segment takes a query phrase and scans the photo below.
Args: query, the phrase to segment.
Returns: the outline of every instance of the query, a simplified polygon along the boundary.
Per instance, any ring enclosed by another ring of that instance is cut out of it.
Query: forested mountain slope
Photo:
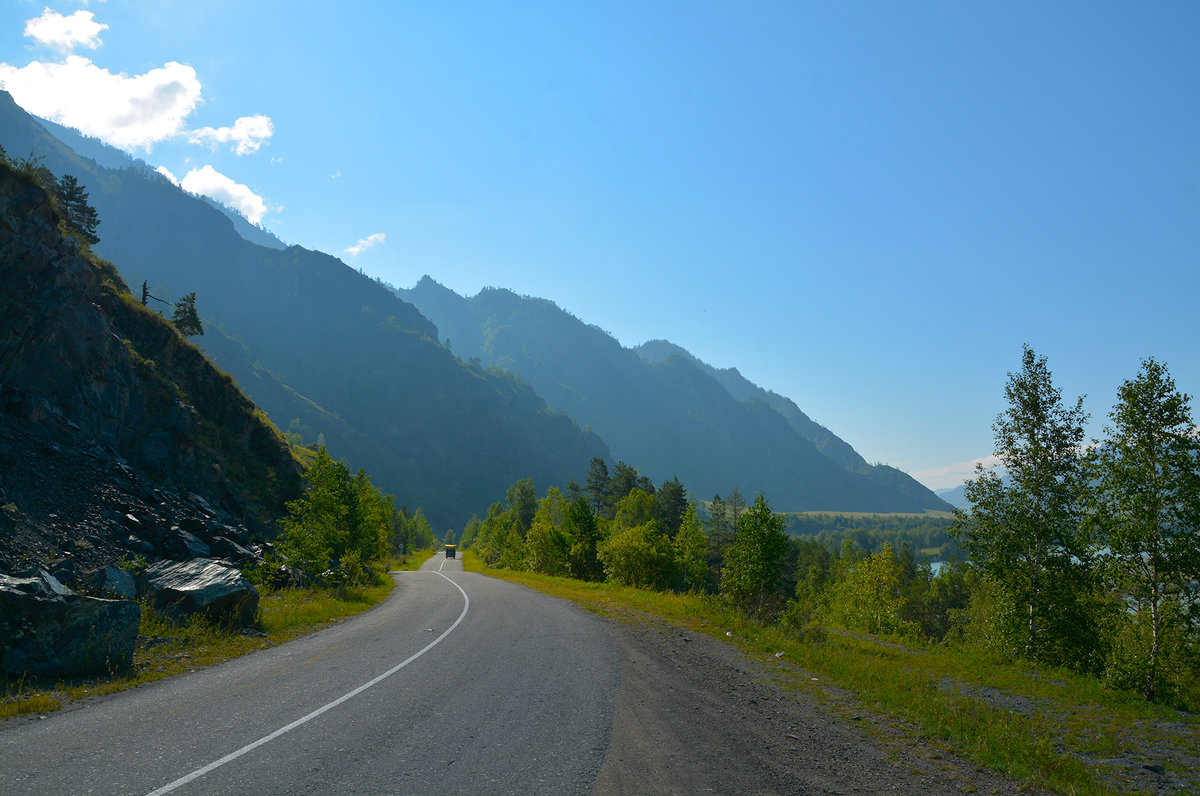
[[[632,462],[656,481],[678,476],[697,498],[707,498],[736,486],[746,492],[763,491],[780,511],[827,510],[891,512],[949,508],[926,489],[891,484],[849,468],[821,452],[765,400],[742,400],[693,357],[674,356],[654,362],[624,347],[602,330],[586,324],[545,299],[523,297],[502,289],[485,289],[471,299],[463,298],[427,277],[410,290],[396,291],[431,318],[459,356],[516,372],[549,402],[597,431],[610,444],[614,456]],[[861,458],[841,442],[864,467]]]
[[[906,473],[888,465],[869,465],[855,449],[828,429],[812,420],[789,398],[762,388],[746,379],[736,368],[718,369],[698,359],[684,348],[664,340],[652,340],[633,349],[650,362],[662,362],[673,356],[678,356],[694,364],[719,382],[737,399],[743,401],[761,401],[785,418],[791,427],[803,437],[811,442],[825,455],[846,469],[891,488],[929,508],[951,509],[950,505],[938,506],[929,499],[938,497]]]
[[[331,453],[369,471],[375,484],[411,507],[421,506],[439,531],[484,511],[512,483],[527,476],[544,485],[582,477],[592,456],[608,457],[608,449],[596,435],[582,432],[566,415],[551,413],[531,388],[504,374],[462,364],[438,342],[438,329],[409,304],[331,256],[294,246],[281,250],[255,245],[238,236],[229,218],[142,165],[112,170],[75,154],[0,91],[0,143],[9,153],[36,153],[54,174],[73,173],[88,192],[101,220],[97,252],[119,264],[126,281],[136,285],[148,279],[152,294],[171,300],[195,291],[198,310],[213,332],[196,340],[202,345],[212,341],[211,352],[282,429],[298,429],[309,443],[322,433]]]

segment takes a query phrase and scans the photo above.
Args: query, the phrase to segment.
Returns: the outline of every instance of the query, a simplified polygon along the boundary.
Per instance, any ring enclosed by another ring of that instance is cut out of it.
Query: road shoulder
[[[642,614],[623,619],[605,618],[611,635],[620,652],[622,681],[615,708],[611,745],[594,788],[593,794],[804,793],[889,792],[894,793],[1031,792],[1011,780],[981,770],[949,753],[918,743],[905,728],[861,712],[845,716],[853,695],[830,693],[818,697],[799,684],[810,677],[783,661],[761,662],[719,639]]]

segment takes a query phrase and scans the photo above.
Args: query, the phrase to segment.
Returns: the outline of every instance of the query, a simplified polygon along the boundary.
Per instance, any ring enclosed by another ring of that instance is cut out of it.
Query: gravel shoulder
[[[687,794],[946,793],[1034,793],[1039,791],[985,771],[945,752],[911,740],[904,728],[861,712],[850,695],[833,689],[813,690],[811,676],[781,660],[756,660],[729,643],[643,614],[625,619],[605,618],[621,656],[621,685],[616,702],[611,745],[592,793],[597,794]]]

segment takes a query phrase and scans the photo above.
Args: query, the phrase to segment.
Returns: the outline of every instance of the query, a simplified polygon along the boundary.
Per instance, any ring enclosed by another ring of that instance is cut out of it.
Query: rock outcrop
[[[163,614],[181,619],[194,615],[199,615],[219,624],[237,627],[248,627],[254,623],[260,597],[254,586],[234,567],[209,559],[198,558],[189,561],[179,562],[162,561],[148,567],[138,578],[138,594]]]
[[[88,573],[84,577],[84,582],[89,590],[98,596],[113,599],[137,600],[137,588],[136,579],[130,571],[111,564],[99,568]]]
[[[43,570],[29,577],[0,576],[0,670],[9,675],[30,675],[52,677],[76,677],[125,670],[131,666],[140,620],[140,606],[133,601],[100,599],[78,595]]]
[[[147,567],[142,592],[172,614],[198,613],[234,626],[253,623],[258,592],[231,565],[254,561],[253,541],[269,541],[285,503],[300,494],[300,469],[286,442],[246,397],[164,318],[135,301],[114,267],[66,233],[54,202],[30,173],[18,172],[0,157],[0,671],[70,678],[130,667],[141,614],[137,602],[85,596],[76,592],[133,598],[135,586],[126,568]]]
[[[284,503],[300,494],[299,468],[286,443],[237,387],[164,319],[135,301],[113,266],[98,259],[62,230],[59,215],[45,191],[30,177],[0,162],[0,473],[0,572],[15,572],[50,560],[73,559],[79,574],[120,560],[225,556],[245,562],[250,539],[269,540]],[[216,536],[235,544],[219,543],[215,554],[210,545]]]

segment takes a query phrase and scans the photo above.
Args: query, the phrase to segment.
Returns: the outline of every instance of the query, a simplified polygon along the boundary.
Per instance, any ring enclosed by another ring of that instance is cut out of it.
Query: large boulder
[[[163,543],[164,553],[169,557],[177,560],[206,559],[212,555],[209,545],[191,533],[177,526],[172,526],[168,532]]]
[[[228,626],[243,627],[253,625],[259,601],[258,591],[237,569],[226,564],[206,558],[198,558],[181,562],[161,561],[146,568],[138,578],[138,591],[140,596],[149,600],[156,609],[179,620],[192,615],[201,615],[214,622]]]
[[[0,669],[9,675],[28,674],[51,677],[77,677],[130,669],[140,622],[140,608],[136,602],[94,598],[77,595],[44,570],[30,577],[0,576]]]
[[[117,599],[136,600],[137,596],[136,581],[134,575],[129,571],[111,564],[91,571],[84,576],[83,581],[86,585],[85,589],[109,598]]]
[[[212,556],[239,566],[255,560],[255,554],[236,542],[222,536],[217,536],[212,539],[210,546]]]

